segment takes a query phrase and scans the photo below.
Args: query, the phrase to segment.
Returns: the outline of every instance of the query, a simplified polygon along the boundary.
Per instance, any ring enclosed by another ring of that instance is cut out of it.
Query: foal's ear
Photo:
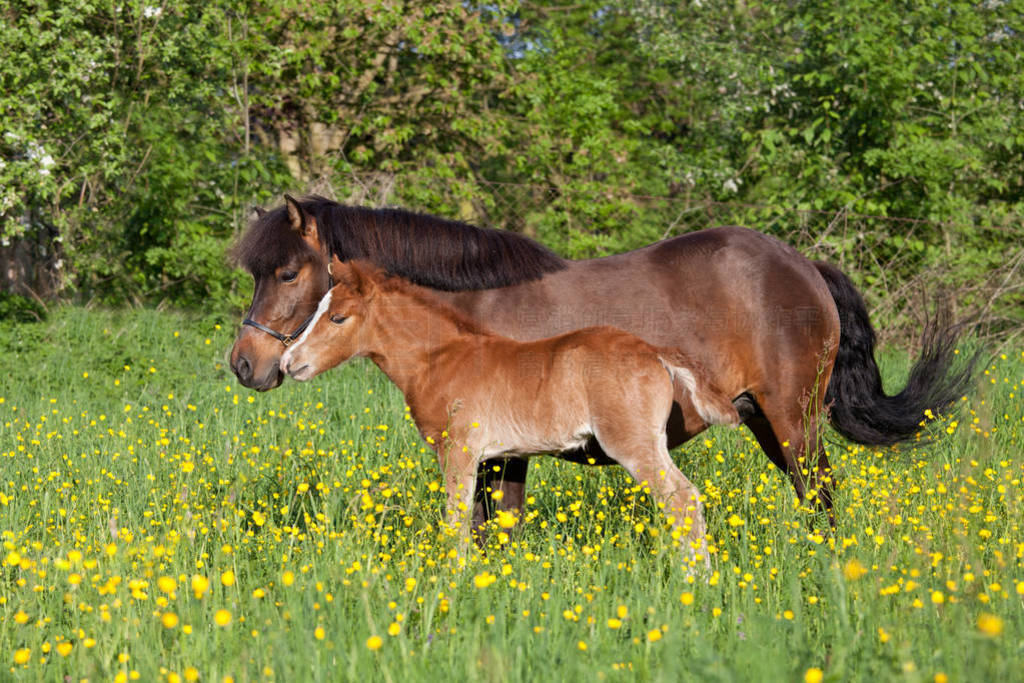
[[[298,201],[286,193],[284,196],[290,224],[293,230],[297,231],[315,250],[321,251],[321,245],[319,233],[315,218],[302,208]]]
[[[377,288],[377,274],[372,265],[364,262],[348,261],[346,265],[348,269],[349,276],[349,281],[352,285],[353,289],[362,297],[367,300],[371,299],[376,292]]]

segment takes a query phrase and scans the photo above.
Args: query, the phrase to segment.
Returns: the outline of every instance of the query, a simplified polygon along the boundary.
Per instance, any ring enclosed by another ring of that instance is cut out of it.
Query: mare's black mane
[[[395,208],[376,209],[345,205],[314,195],[298,202],[314,218],[331,253],[343,260],[362,258],[372,262],[387,272],[423,286],[446,291],[476,290],[507,286],[538,279],[547,273],[565,269],[566,262],[541,244],[514,232],[473,226],[465,223]],[[254,275],[265,274],[309,249],[290,225],[286,207],[281,206],[264,213],[255,221],[233,250],[233,258]]]

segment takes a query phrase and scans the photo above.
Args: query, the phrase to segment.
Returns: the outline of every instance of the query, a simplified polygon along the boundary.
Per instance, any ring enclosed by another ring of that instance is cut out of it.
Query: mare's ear
[[[300,205],[298,201],[286,193],[284,196],[291,228],[299,233],[309,246],[319,253],[324,251],[315,218]]]
[[[260,206],[254,205],[251,208],[251,212],[253,219],[257,219],[262,217],[268,212]]]

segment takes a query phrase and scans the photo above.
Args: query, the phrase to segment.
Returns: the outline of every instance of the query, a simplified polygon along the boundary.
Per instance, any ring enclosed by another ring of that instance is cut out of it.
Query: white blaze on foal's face
[[[281,358],[281,369],[297,380],[303,381],[337,365],[354,355],[351,340],[354,325],[351,317],[358,307],[358,301],[340,284],[326,293],[321,300],[310,324],[306,330]]]

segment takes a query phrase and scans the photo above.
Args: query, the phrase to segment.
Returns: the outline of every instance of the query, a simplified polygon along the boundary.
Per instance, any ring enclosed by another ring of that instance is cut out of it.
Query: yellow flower
[[[282,583],[286,586],[291,586],[295,580],[295,576],[293,572],[289,571],[285,571],[282,575]]]
[[[61,641],[56,645],[56,649],[59,654],[63,657],[67,657],[71,653],[73,646],[71,642],[67,641]]]
[[[496,581],[496,575],[486,571],[479,574],[474,577],[474,585],[480,589],[488,587]]]
[[[372,651],[378,650],[383,646],[383,640],[380,636],[374,635],[369,637],[366,641],[366,647]]]
[[[226,626],[230,624],[232,620],[232,613],[226,609],[218,609],[214,616],[215,623],[219,626]]]
[[[157,579],[157,587],[163,592],[168,594],[173,593],[177,586],[177,582],[174,578],[167,576],[162,576]]]
[[[389,636],[397,636],[401,631],[401,625],[397,622],[392,622],[388,627],[387,631]]]
[[[683,592],[680,597],[680,600],[683,605],[689,605],[693,604],[694,600],[694,595],[690,592]]]
[[[616,629],[620,628],[622,624],[621,620],[614,618],[609,618],[607,622],[607,626],[612,629]]]
[[[816,667],[812,667],[805,672],[804,679],[805,683],[820,683],[823,678],[823,673],[821,669]]]
[[[936,590],[931,593],[931,601],[935,604],[943,604],[945,601],[945,595],[940,591]]]
[[[503,510],[499,510],[497,513],[497,522],[500,527],[507,529],[514,527],[518,521],[518,518],[513,514]],[[500,493],[500,491],[496,491],[495,494]]]
[[[196,598],[198,599],[202,598],[203,594],[209,589],[209,581],[205,576],[199,575],[193,575],[190,582],[191,588]]]
[[[199,680],[200,675],[198,669],[194,667],[190,666],[184,670],[183,675],[186,681],[193,682]]]
[[[325,629],[321,626],[317,626],[314,631],[314,637],[318,640],[325,640]]]
[[[647,638],[649,642],[656,642],[662,639],[663,634],[660,629],[653,629],[647,633]]]
[[[992,637],[997,637],[1002,633],[1004,626],[1003,620],[999,617],[991,613],[983,612],[978,617],[977,622],[977,626],[980,631],[987,636]]]
[[[31,655],[31,650],[28,648],[21,648],[16,650],[14,654],[14,663],[17,665],[23,665],[29,662]]]
[[[843,571],[845,578],[849,581],[856,581],[869,571],[856,559],[850,559],[845,565]]]
[[[221,582],[223,586],[229,587],[235,584],[235,576],[234,572],[230,570],[225,570],[221,575]]]
[[[177,626],[179,622],[179,618],[175,613],[171,612],[165,612],[161,617],[161,622],[165,628],[171,629]]]

